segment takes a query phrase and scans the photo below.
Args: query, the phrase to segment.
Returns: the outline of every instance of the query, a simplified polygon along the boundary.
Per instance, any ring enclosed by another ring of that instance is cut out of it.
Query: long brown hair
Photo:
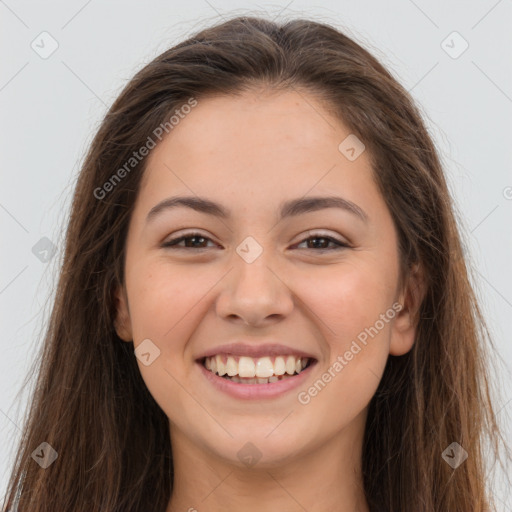
[[[17,492],[19,512],[67,511],[80,512],[145,511],[164,512],[172,491],[173,469],[168,420],[142,381],[131,344],[120,341],[113,326],[115,311],[113,290],[122,283],[126,232],[147,159],[126,168],[134,152],[155,138],[155,129],[168,121],[177,108],[212,94],[230,95],[261,88],[292,89],[314,95],[363,141],[371,158],[374,177],[392,215],[399,238],[402,282],[416,263],[424,267],[427,290],[418,313],[417,336],[412,350],[400,357],[390,356],[378,389],[369,406],[363,449],[364,490],[371,510],[430,512],[485,512],[493,506],[486,485],[487,477],[483,443],[487,439],[499,459],[498,443],[503,440],[492,408],[487,360],[492,343],[471,284],[454,208],[435,146],[410,95],[370,53],[340,31],[326,24],[300,19],[278,23],[255,17],[238,17],[206,29],[158,56],[134,76],[108,111],[92,143],[79,175],[66,234],[65,250],[53,308],[39,359],[38,377],[9,483],[7,507],[13,507]],[[457,441],[470,456],[455,470],[441,457],[444,450]],[[42,468],[31,455],[45,442],[59,455],[47,468]]]

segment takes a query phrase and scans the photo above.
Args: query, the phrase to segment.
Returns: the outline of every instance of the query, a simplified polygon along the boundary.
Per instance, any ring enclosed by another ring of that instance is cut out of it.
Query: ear
[[[417,315],[426,292],[426,281],[423,267],[416,263],[411,269],[406,281],[406,285],[402,291],[398,301],[403,307],[397,314],[392,328],[390,348],[390,355],[400,356],[411,350],[415,340],[418,319]]]
[[[131,322],[128,305],[128,301],[126,291],[124,286],[117,286],[114,291],[115,318],[114,325],[116,332],[123,341],[129,342],[133,341]]]

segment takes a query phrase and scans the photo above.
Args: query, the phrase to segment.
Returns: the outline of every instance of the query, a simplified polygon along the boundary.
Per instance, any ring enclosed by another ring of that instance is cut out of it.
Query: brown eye
[[[324,251],[340,250],[351,246],[346,243],[333,237],[320,234],[316,234],[304,239],[299,245],[305,243],[309,244],[305,248],[309,250],[315,250],[319,252]],[[208,249],[206,245],[208,241],[212,241],[210,238],[206,237],[200,233],[191,233],[170,240],[162,244],[162,247],[166,248],[185,249]],[[186,245],[179,245],[183,242]],[[330,243],[332,247],[328,247]]]
[[[338,250],[351,247],[346,243],[336,239],[332,237],[319,234],[317,234],[309,237],[302,241],[299,245],[306,243],[308,244],[306,249],[311,249],[313,250],[326,251]],[[329,244],[334,244],[334,247],[329,247],[328,248]]]
[[[171,247],[181,249],[206,249],[207,247],[203,245],[206,241],[211,241],[211,239],[199,233],[191,233],[189,234],[172,239],[162,244],[162,247]],[[182,242],[186,244],[183,246],[177,246]]]

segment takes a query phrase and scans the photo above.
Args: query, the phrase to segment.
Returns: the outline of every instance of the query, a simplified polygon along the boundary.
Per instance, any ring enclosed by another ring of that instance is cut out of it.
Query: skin
[[[388,209],[372,177],[368,151],[350,162],[337,148],[351,132],[343,123],[331,116],[313,96],[295,90],[277,93],[246,92],[241,96],[220,96],[203,99],[148,156],[147,168],[137,199],[126,242],[125,286],[116,291],[117,314],[116,328],[120,338],[137,346],[148,337],[161,353],[148,367],[137,360],[143,378],[151,394],[168,417],[175,471],[174,490],[166,512],[202,511],[369,511],[362,488],[361,467],[362,444],[368,405],[377,388],[389,355],[403,355],[413,347],[415,332],[413,314],[420,302],[422,287],[421,272],[414,273],[405,288],[399,289],[399,257],[396,231]],[[204,350],[242,337],[258,343],[278,342],[312,353],[318,360],[306,384],[277,398],[245,401],[220,393],[202,374],[194,359]],[[378,332],[308,404],[301,404],[296,396],[318,380],[364,329],[374,325],[397,302],[404,308]],[[280,204],[288,199],[336,194],[355,203],[367,213],[367,223],[346,210],[330,208],[277,221]],[[182,207],[162,212],[146,223],[147,213],[160,201],[174,195],[196,195],[213,200],[232,210],[231,219],[222,219]],[[264,250],[250,265],[236,253],[237,246],[251,235]],[[236,454],[248,441],[255,445],[262,456],[256,464],[248,468]],[[210,240],[192,239],[186,248],[161,247],[162,243],[196,230]],[[328,235],[351,246],[325,252],[314,247],[337,247],[321,238]],[[319,240],[307,243],[311,229]]]

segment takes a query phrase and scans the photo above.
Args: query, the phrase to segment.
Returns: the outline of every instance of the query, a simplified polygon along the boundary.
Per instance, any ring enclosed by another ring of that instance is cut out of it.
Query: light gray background
[[[505,363],[492,371],[500,391],[495,406],[508,438],[512,438],[510,415],[512,408],[512,327],[512,276],[509,265],[512,260],[512,172],[511,168],[512,118],[512,6],[510,0],[431,2],[425,0],[359,1],[336,1],[256,3],[223,0],[155,1],[151,2],[83,0],[48,2],[0,0],[0,76],[1,154],[0,221],[2,236],[0,279],[1,343],[0,374],[1,384],[0,413],[0,499],[4,494],[15,444],[18,440],[28,389],[14,400],[39,346],[62,253],[62,231],[79,165],[105,111],[134,73],[161,52],[197,30],[224,17],[239,14],[268,14],[279,18],[306,17],[335,24],[377,56],[415,97],[440,151],[458,208],[474,275],[473,280],[498,349]],[[42,237],[48,237],[57,247],[57,254],[45,264],[31,250]],[[51,41],[39,35],[45,30],[58,42],[58,49],[45,60],[31,48],[31,42],[48,51]],[[507,487],[502,485],[496,494],[502,510],[512,511],[512,500]],[[456,30],[470,47],[455,59],[445,51],[458,52],[464,42],[449,34]]]

